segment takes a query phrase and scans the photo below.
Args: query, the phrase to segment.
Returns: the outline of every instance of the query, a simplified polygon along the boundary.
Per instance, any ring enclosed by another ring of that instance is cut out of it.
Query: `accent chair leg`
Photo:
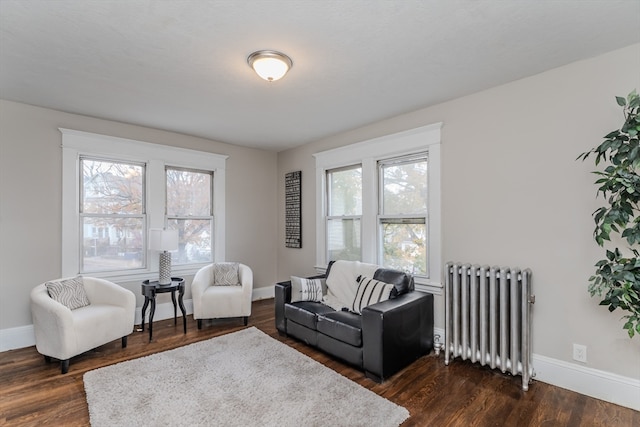
[[[46,355],[44,355],[44,359],[46,363],[51,363],[52,361],[51,357]]]
[[[197,327],[198,329],[202,329],[202,319],[197,319]]]
[[[61,374],[65,374],[68,372],[69,366],[69,359],[65,359],[67,360],[61,360]]]
[[[245,316],[244,319],[244,326],[247,326],[248,324],[248,316]]]
[[[128,336],[123,336],[121,339],[122,344],[122,348],[126,348],[127,346],[127,342]]]

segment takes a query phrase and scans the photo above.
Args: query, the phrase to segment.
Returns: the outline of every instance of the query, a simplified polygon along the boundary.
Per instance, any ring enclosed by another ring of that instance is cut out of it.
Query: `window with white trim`
[[[326,223],[328,260],[362,260],[361,243],[362,191],[362,169],[359,165],[326,171],[327,193],[327,208]]]
[[[182,231],[180,249],[174,253],[172,270],[178,275],[194,274],[202,265],[225,260],[225,172],[227,156],[66,129],[61,128],[63,157],[62,220],[62,276],[67,277],[83,273],[116,281],[148,279],[158,272],[158,257],[149,252],[147,242],[148,230],[154,228],[175,228]]]
[[[146,266],[145,235],[146,214],[145,207],[145,164],[102,159],[80,156],[80,181],[79,226],[81,245],[79,273],[90,273],[144,268]]]
[[[212,171],[193,170],[173,167],[166,167],[166,204],[167,228],[177,230],[179,238],[179,250],[172,252],[172,261],[173,265],[200,263],[209,263],[213,260],[212,251],[213,223],[213,184],[214,180]]]
[[[416,276],[429,277],[427,250],[428,246],[428,161],[426,152],[414,155],[382,160],[378,161],[378,195],[379,213],[378,218],[379,226],[378,230],[379,236],[378,255],[379,263],[386,267],[409,272]]]
[[[440,292],[441,285],[440,164],[440,123],[313,154],[316,160],[316,265],[318,269],[324,269],[329,261],[339,259],[354,259],[411,272],[414,276],[418,287],[436,293]],[[353,191],[357,188],[360,199],[352,197],[362,207],[359,213],[335,210],[335,206],[346,206],[350,194],[340,184]],[[349,182],[341,173],[358,170],[358,177],[350,176]],[[347,221],[352,221],[351,227],[344,226]],[[357,256],[358,245],[361,257]]]

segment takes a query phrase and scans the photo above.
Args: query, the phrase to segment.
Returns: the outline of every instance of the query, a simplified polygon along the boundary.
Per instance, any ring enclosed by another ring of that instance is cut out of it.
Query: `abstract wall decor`
[[[295,172],[287,173],[285,176],[285,244],[286,248],[302,248],[302,237],[301,224],[302,220],[301,211],[301,170]]]

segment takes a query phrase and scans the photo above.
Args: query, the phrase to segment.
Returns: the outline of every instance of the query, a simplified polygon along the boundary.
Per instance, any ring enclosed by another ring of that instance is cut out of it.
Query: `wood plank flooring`
[[[608,403],[539,382],[533,382],[528,392],[521,391],[521,379],[458,360],[445,367],[443,355],[437,358],[433,353],[420,359],[382,384],[378,384],[364,377],[363,373],[293,339],[280,337],[275,329],[273,299],[254,302],[248,326],[254,326],[376,393],[408,409],[411,416],[402,426],[620,426],[625,427],[640,426],[640,412]],[[128,347],[123,350],[118,340],[72,359],[68,374],[61,376],[59,363],[45,363],[44,358],[32,347],[0,353],[0,425],[15,426],[89,426],[89,417],[82,377],[89,370],[167,350],[245,328],[240,319],[228,319],[205,322],[202,330],[198,330],[195,321],[189,315],[187,334],[183,334],[181,320],[176,327],[172,319],[154,322],[154,341],[148,342],[148,332],[134,332],[128,339]]]

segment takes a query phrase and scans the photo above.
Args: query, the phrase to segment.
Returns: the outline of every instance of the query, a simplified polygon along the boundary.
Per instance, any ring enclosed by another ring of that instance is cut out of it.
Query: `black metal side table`
[[[186,334],[187,328],[185,307],[183,301],[185,287],[183,278],[175,277],[171,277],[171,283],[166,285],[161,285],[156,281],[146,280],[142,282],[142,294],[145,298],[145,299],[142,309],[142,321],[141,330],[144,331],[146,309],[151,302],[151,308],[149,316],[149,341],[152,341],[152,327],[156,304],[156,295],[160,293],[166,293],[171,292],[171,296],[174,308],[174,324],[177,325],[177,307],[175,294],[176,290],[179,292],[178,299],[178,303],[182,312],[184,332]]]

